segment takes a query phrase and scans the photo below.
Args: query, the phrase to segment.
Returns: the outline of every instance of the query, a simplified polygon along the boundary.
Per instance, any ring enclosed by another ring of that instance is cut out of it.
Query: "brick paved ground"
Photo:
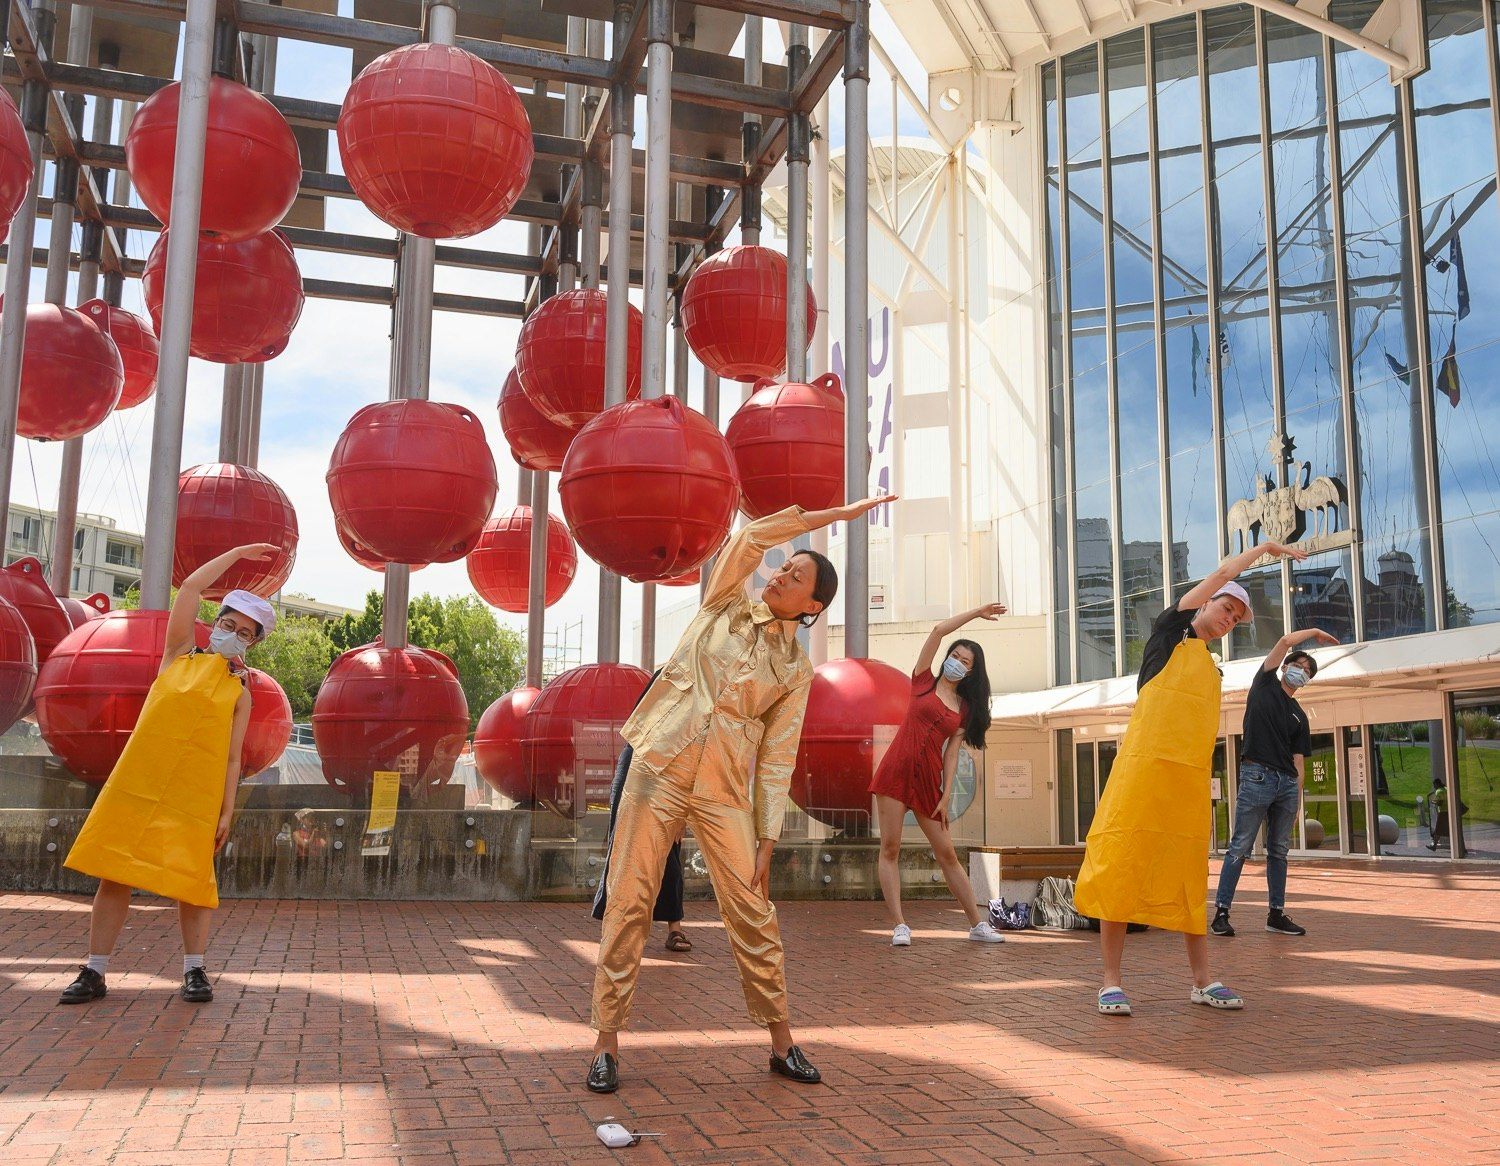
[[[179,962],[172,913],[152,900],[137,910],[111,970],[109,998],[83,1008],[53,1006],[85,943],[87,903],[74,897],[7,895],[0,916],[0,1166],[105,1162],[126,1166],[252,1166],[312,1161],[429,1166],[564,1162],[703,1163],[1197,1163],[1500,1162],[1500,868],[1294,866],[1291,910],[1311,931],[1300,941],[1259,931],[1264,885],[1256,869],[1243,882],[1236,939],[1211,939],[1217,970],[1249,998],[1244,1013],[1218,1013],[1190,1004],[1181,940],[1158,932],[1130,938],[1126,972],[1137,1015],[1103,1019],[1091,1007],[1098,961],[1093,936],[1027,933],[998,948],[968,943],[952,903],[912,904],[913,948],[890,949],[878,903],[783,904],[798,1035],[828,1083],[804,1088],[767,1074],[765,1037],[744,1019],[731,957],[708,904],[690,904],[691,955],[667,956],[655,932],[616,1096],[596,1097],[583,1090],[595,928],[580,905],[236,902],[225,907],[210,955],[218,997],[206,1007],[174,997]],[[627,1151],[601,1149],[592,1129],[610,1117],[665,1136]]]

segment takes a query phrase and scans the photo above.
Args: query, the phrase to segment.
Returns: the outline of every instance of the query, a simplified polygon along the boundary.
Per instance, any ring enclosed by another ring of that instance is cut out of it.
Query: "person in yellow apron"
[[[213,990],[203,966],[212,910],[219,904],[212,860],[229,835],[240,773],[240,756],[252,703],[240,660],[245,650],[273,630],[276,612],[266,600],[245,590],[228,591],[214,623],[207,652],[195,648],[195,621],[204,590],[236,562],[268,558],[280,549],[268,543],[235,548],[199,567],[184,580],[169,611],[161,666],[125,747],[67,857],[65,866],[100,879],[90,915],[89,957],[60,996],[60,1004],[82,1004],[107,995],[106,967],[128,913],[132,887],[177,900],[184,955],[182,999],[196,1004],[212,1000]]]
[[[1183,932],[1193,979],[1190,1001],[1219,1009],[1242,1009],[1243,997],[1209,975],[1206,902],[1208,854],[1211,840],[1211,761],[1219,724],[1221,678],[1207,644],[1226,635],[1238,624],[1254,622],[1248,594],[1234,579],[1263,555],[1305,560],[1306,550],[1269,541],[1230,558],[1157,618],[1143,651],[1136,705],[1088,834],[1084,861],[1075,886],[1074,905],[1080,913],[1100,919],[1103,984],[1096,1005],[1103,1015],[1130,1015],[1132,1006],[1121,986],[1121,967],[1127,924],[1134,922]]]
[[[792,1040],[778,914],[768,895],[772,849],[781,831],[813,668],[795,635],[798,624],[815,620],[837,593],[837,572],[824,556],[804,550],[793,553],[770,579],[759,602],[752,602],[744,587],[767,551],[810,530],[855,518],[894,495],[809,513],[796,506],[747,524],[730,539],[718,556],[697,615],[621,731],[633,750],[614,828],[604,918],[593,993],[591,1023],[597,1034],[585,1087],[606,1094],[618,1088],[618,1034],[626,1025],[666,856],[683,823],[691,824],[709,872],[752,1019],[770,1031],[770,1071],[802,1083],[819,1082],[820,1073]]]

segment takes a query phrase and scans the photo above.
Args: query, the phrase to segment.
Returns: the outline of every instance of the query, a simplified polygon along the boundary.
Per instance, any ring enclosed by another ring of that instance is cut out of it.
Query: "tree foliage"
[[[291,615],[280,618],[273,632],[247,653],[247,663],[271,675],[282,687],[291,705],[294,720],[306,720],[311,714],[315,697],[334,657],[337,653],[324,622],[316,617]]]

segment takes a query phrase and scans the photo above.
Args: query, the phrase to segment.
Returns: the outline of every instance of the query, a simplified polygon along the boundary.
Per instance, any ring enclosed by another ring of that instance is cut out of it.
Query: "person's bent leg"
[[[896,799],[883,795],[875,795],[880,836],[878,871],[879,881],[889,920],[893,928],[902,928],[905,924],[902,908],[899,863],[902,836],[906,807]]]
[[[967,917],[970,928],[975,928],[984,920],[979,911],[969,875],[958,858],[952,842],[949,828],[942,823],[918,813],[916,819],[928,841],[949,888]]]
[[[626,1027],[641,957],[650,930],[652,907],[659,890],[665,859],[674,839],[677,822],[681,820],[681,793],[675,783],[640,764],[633,765],[621,800],[615,828],[607,898],[593,992],[591,1024],[598,1034],[594,1052],[617,1052],[617,1032]]]
[[[1290,841],[1298,805],[1298,783],[1295,775],[1280,775],[1282,787],[1267,812],[1267,878],[1268,904],[1271,912],[1282,912],[1285,906]]]
[[[1225,910],[1231,907],[1245,860],[1249,855],[1275,794],[1275,775],[1255,763],[1245,762],[1241,767],[1232,838],[1223,858],[1215,900],[1216,909]]]

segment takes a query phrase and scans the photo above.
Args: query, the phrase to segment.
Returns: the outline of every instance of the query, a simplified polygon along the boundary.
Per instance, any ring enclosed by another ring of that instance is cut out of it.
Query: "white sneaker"
[[[969,931],[969,940],[985,943],[1005,943],[1005,937],[1000,933],[987,921],[981,921]]]
[[[911,946],[912,940],[912,935],[910,927],[904,923],[896,926],[893,930],[891,942],[891,946]]]

